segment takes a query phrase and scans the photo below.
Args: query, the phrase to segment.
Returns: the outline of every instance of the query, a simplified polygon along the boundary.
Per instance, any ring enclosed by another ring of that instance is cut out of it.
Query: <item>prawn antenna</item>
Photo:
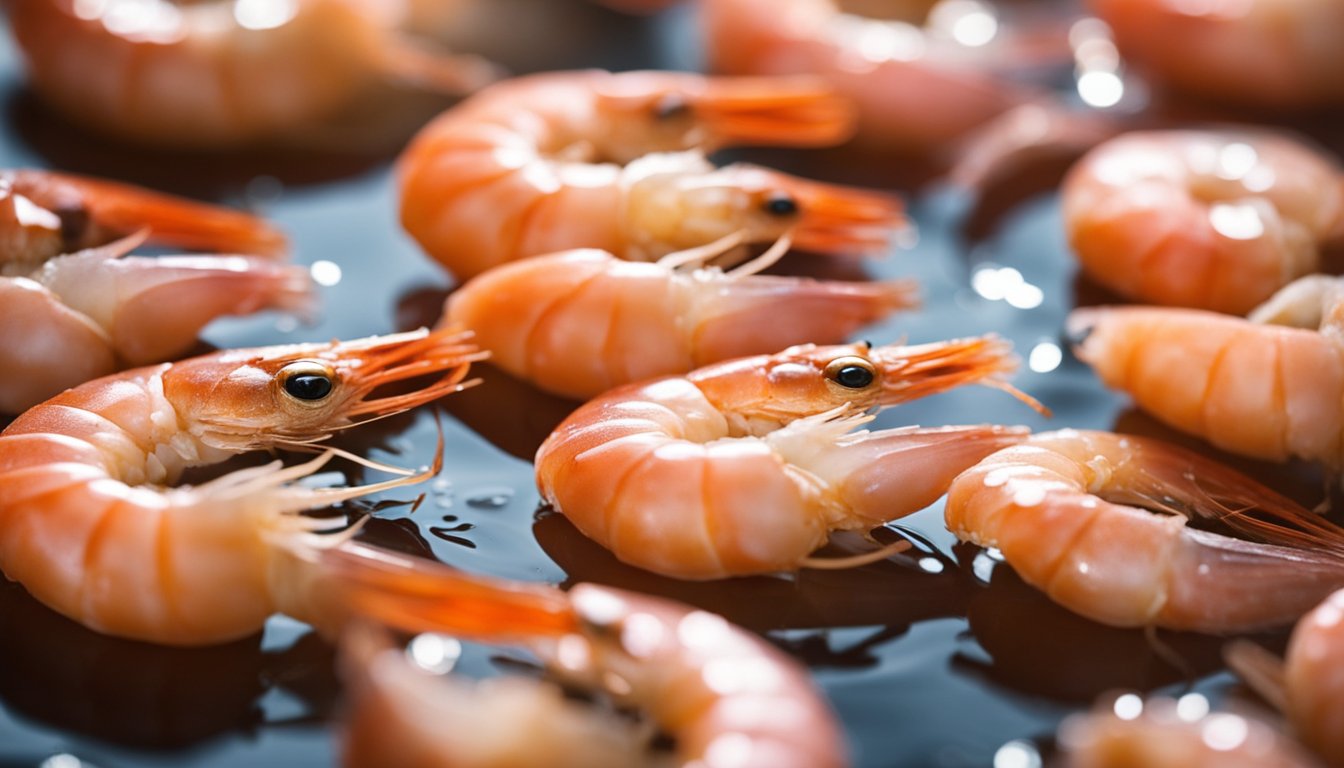
[[[883,560],[891,556],[908,550],[913,547],[913,543],[904,538],[869,552],[840,557],[804,557],[799,560],[800,566],[814,569],[827,570],[838,570],[859,567]]]

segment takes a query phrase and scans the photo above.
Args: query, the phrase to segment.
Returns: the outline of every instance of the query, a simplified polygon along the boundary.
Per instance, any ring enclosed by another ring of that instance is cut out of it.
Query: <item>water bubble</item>
[[[512,499],[514,492],[511,488],[495,487],[493,488],[483,488],[475,490],[466,500],[466,505],[479,509],[498,509],[507,505]]]

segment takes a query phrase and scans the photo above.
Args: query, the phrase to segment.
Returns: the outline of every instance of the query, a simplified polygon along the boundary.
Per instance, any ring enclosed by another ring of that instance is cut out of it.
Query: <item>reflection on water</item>
[[[45,608],[14,583],[0,584],[0,610],[6,630],[0,633],[0,700],[13,715],[119,746],[147,750],[182,750],[229,733],[250,734],[269,722],[261,701],[270,691],[282,691],[302,703],[302,712],[290,722],[323,723],[331,718],[338,687],[332,670],[333,650],[309,632],[282,650],[263,650],[260,635],[205,649],[166,648],[99,635]]]

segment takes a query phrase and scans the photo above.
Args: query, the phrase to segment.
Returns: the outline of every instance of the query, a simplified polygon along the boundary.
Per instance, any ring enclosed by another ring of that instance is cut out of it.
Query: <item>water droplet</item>
[[[1058,345],[1052,342],[1040,342],[1030,352],[1028,364],[1030,369],[1035,372],[1044,373],[1052,371],[1059,367],[1063,358],[1062,350]]]
[[[975,577],[980,581],[984,583],[989,583],[996,563],[995,559],[989,555],[988,549],[977,554],[972,561],[972,571]]]
[[[1013,503],[1020,507],[1032,507],[1040,504],[1046,499],[1046,489],[1039,487],[1032,486],[1018,489],[1013,498]]]
[[[921,570],[933,574],[942,573],[945,569],[944,564],[936,558],[932,557],[924,557],[916,561]]]
[[[479,509],[498,509],[507,505],[512,499],[514,492],[511,488],[497,487],[477,489],[466,500],[467,505]]]
[[[342,268],[337,264],[328,260],[318,260],[311,265],[309,271],[314,282],[325,287],[331,287],[339,284],[342,278]]]
[[[998,468],[987,473],[982,482],[985,487],[993,488],[1003,486],[1010,478],[1010,472]]]
[[[1142,714],[1144,707],[1143,701],[1138,695],[1131,693],[1120,695],[1113,704],[1113,710],[1116,716],[1122,720],[1134,720]]]
[[[441,509],[447,509],[452,508],[453,504],[452,497],[436,495],[434,502],[437,507]]]
[[[452,670],[462,653],[462,645],[458,640],[450,636],[430,633],[415,636],[407,646],[406,653],[413,663],[419,667],[436,674],[444,674]]]
[[[1209,714],[1210,708],[1209,700],[1201,694],[1193,692],[1182,696],[1177,700],[1176,710],[1178,718],[1186,722],[1197,722]]]
[[[451,481],[446,478],[436,478],[431,484],[431,490],[437,494],[445,494],[451,491],[452,485]]]
[[[1032,743],[1022,740],[1014,740],[1006,743],[997,750],[993,759],[993,768],[1040,768],[1043,764],[1042,758],[1038,750]]]

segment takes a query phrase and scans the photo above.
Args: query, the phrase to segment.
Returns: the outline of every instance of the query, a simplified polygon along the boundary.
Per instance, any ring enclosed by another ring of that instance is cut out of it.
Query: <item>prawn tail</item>
[[[1288,547],[1344,561],[1344,529],[1252,479],[1215,461],[1173,445],[1126,436],[1141,466],[1138,481],[1127,489],[1131,502],[1225,525],[1241,536],[1259,543]]]
[[[911,427],[854,433],[833,440],[823,449],[815,439],[809,446],[788,443],[801,437],[784,431],[770,442],[785,441],[775,449],[822,480],[850,522],[842,527],[871,528],[922,510],[946,493],[955,477],[992,453],[1022,442],[1031,434],[1027,428],[992,425],[973,425],[930,428]]]
[[[698,296],[698,302],[692,314],[697,320],[694,330],[695,352],[698,364],[745,356],[805,343],[840,343],[864,326],[881,321],[894,312],[919,307],[919,285],[911,279],[868,283],[828,281],[789,277],[749,275],[712,281]]]
[[[435,561],[405,555],[348,540],[336,547],[308,550],[304,555],[316,565],[321,578],[309,583],[321,586],[321,599],[339,598],[349,616],[370,619],[406,632],[437,632],[496,642],[526,642],[537,638],[556,637],[578,630],[578,619],[565,593],[547,586],[473,576]]]
[[[308,268],[253,256],[183,256],[110,258],[100,248],[54,259],[43,274],[42,282],[73,308],[92,318],[106,331],[121,360],[133,365],[168,359],[191,348],[203,326],[223,315],[246,315],[269,308],[311,319],[316,304]],[[100,273],[104,279],[88,280],[92,273]]]
[[[14,178],[15,190],[23,192],[31,191],[39,200],[69,198],[76,192],[90,228],[114,235],[123,235],[147,228],[152,242],[200,251],[238,253],[277,257],[288,253],[288,240],[280,230],[259,217],[240,211],[190,200],[122,183],[43,171],[19,171]],[[61,209],[70,206],[57,203]]]
[[[692,107],[709,134],[708,143],[714,147],[742,145],[762,146],[817,147],[836,145],[852,137],[857,127],[857,112],[852,103],[819,78],[801,76],[792,78],[772,77],[727,77],[714,79],[691,97]]]

